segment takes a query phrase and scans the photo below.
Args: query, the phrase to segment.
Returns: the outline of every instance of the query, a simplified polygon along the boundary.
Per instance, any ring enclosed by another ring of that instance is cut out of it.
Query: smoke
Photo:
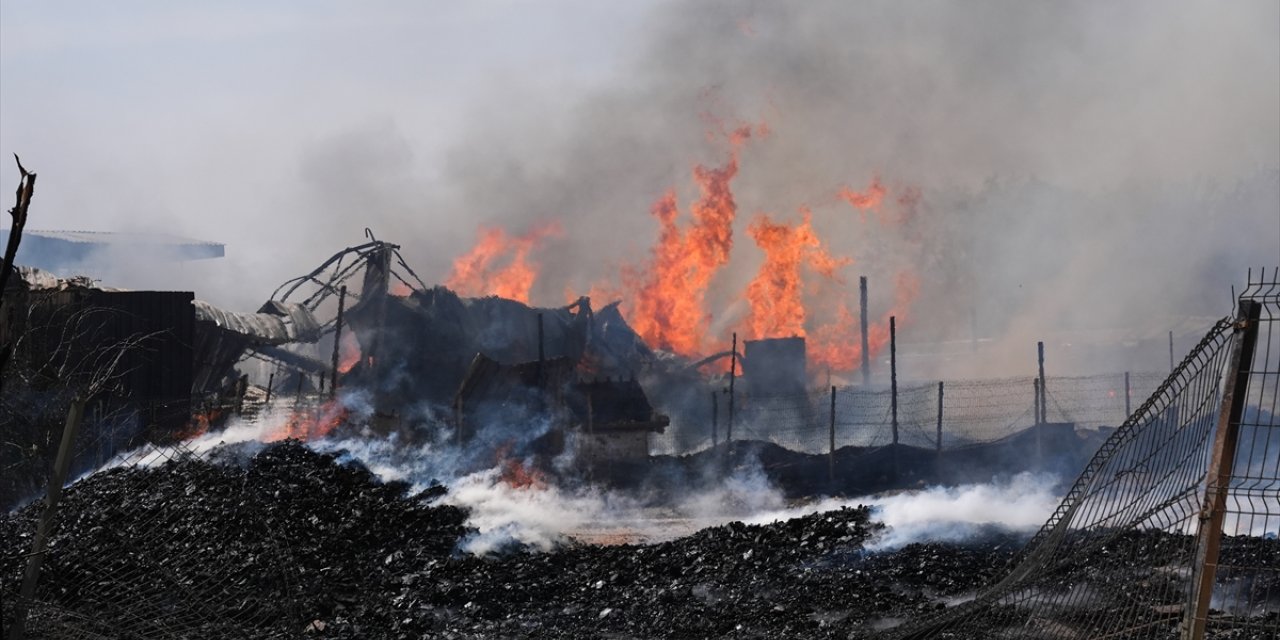
[[[767,123],[771,134],[744,147],[734,189],[740,209],[733,260],[708,298],[714,319],[730,311],[761,258],[744,233],[757,211],[790,221],[805,204],[834,252],[855,257],[844,278],[870,275],[873,312],[890,308],[894,275],[907,267],[920,275],[921,293],[900,338],[905,342],[1007,338],[996,346],[953,363],[923,358],[907,376],[1024,374],[1028,343],[1049,337],[1053,373],[1150,365],[1164,363],[1159,347],[1081,354],[1078,330],[1167,328],[1180,317],[1223,314],[1227,290],[1249,265],[1280,261],[1280,44],[1273,33],[1280,9],[1272,2],[1029,3],[996,0],[950,5],[825,0],[797,5],[764,2],[634,3],[623,17],[590,3],[566,2],[558,11],[515,2],[498,8],[324,7],[305,13],[254,6],[164,9],[142,3],[71,17],[35,7],[4,6],[0,155],[18,151],[42,176],[30,227],[159,230],[227,243],[227,258],[170,269],[134,268],[107,285],[195,289],[199,297],[232,308],[256,308],[278,282],[309,270],[334,251],[362,240],[364,228],[402,244],[406,258],[428,281],[441,281],[482,224],[503,226],[516,235],[556,218],[567,231],[532,259],[546,266],[532,293],[534,303],[553,304],[644,256],[658,230],[648,208],[669,187],[689,203],[693,163],[722,163],[725,149],[707,138],[708,121]],[[862,188],[878,175],[890,191],[919,188],[916,216],[897,229],[863,221],[837,194],[842,187]],[[0,191],[7,194],[17,173],[2,171]]]
[[[965,540],[994,528],[1018,531],[1031,531],[1041,527],[1062,500],[1058,490],[1060,479],[1054,476],[1022,473],[1013,477],[986,484],[931,488],[923,491],[881,497],[875,500],[876,514],[888,527],[888,533],[871,548],[877,550],[897,548],[916,541],[953,542]]]

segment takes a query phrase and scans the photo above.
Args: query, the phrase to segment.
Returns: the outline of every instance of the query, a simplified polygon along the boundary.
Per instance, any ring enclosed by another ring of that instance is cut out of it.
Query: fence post
[[[1173,331],[1169,331],[1168,333],[1169,353],[1170,371],[1173,371],[1175,367],[1174,352],[1174,344]]]
[[[711,437],[713,445],[713,449],[718,446],[718,397],[716,391],[712,390],[710,394],[711,398],[712,419],[711,420]]]
[[[1033,424],[1038,426],[1040,423],[1040,404],[1041,400],[1040,391],[1040,382],[1038,378],[1033,378],[1033,394],[1034,398],[1033,415]]]
[[[732,443],[732,431],[735,419],[734,409],[735,395],[734,390],[736,374],[736,354],[737,338],[735,331],[732,336],[731,365],[728,394],[728,420],[726,430],[726,443]]]
[[[891,421],[893,450],[892,454],[893,476],[896,481],[898,474],[898,446],[899,441],[898,420],[898,400],[896,354],[896,316],[890,316],[890,348],[891,370]]]
[[[72,447],[84,414],[86,399],[76,396],[71,402],[60,445],[46,495],[46,502],[37,527],[15,610],[13,625],[10,630],[10,640],[22,640],[25,636],[25,625],[29,602],[33,601],[46,550],[45,545],[50,534],[63,486],[73,454]]]
[[[890,404],[893,417],[893,444],[897,445],[897,318],[891,315],[888,319],[888,384],[890,384]]]
[[[864,387],[870,385],[869,360],[868,310],[868,293],[867,280],[866,276],[860,276],[859,280],[860,286],[861,346],[861,367],[863,383]]]
[[[1183,626],[1183,640],[1199,640],[1204,637],[1219,558],[1220,544],[1240,425],[1247,399],[1248,383],[1256,345],[1262,304],[1252,300],[1241,300],[1239,306],[1232,351],[1218,420],[1210,463],[1206,476],[1204,501],[1200,517],[1196,556],[1190,600]]]
[[[936,451],[940,459],[942,449],[943,408],[944,384],[941,380],[938,384],[937,416],[936,437]]]
[[[1044,368],[1044,344],[1041,340],[1037,343],[1038,359],[1038,379],[1039,407],[1040,413],[1038,421],[1039,425],[1036,430],[1035,436],[1036,458],[1037,469],[1042,467],[1044,459],[1043,442],[1043,425],[1047,423],[1047,392]]]
[[[347,289],[344,284],[339,291],[339,297],[338,308],[335,323],[334,345],[332,354],[331,371],[330,398],[335,397],[338,384],[338,373],[340,354],[340,345],[342,336],[345,302],[345,298]]]
[[[266,394],[264,402],[264,406],[269,407],[273,388],[274,376],[275,371],[272,371],[269,376],[268,384],[266,390]]]
[[[1044,344],[1042,340],[1037,346],[1038,352],[1038,367],[1040,403],[1039,404],[1041,413],[1039,417],[1040,424],[1047,423],[1047,391],[1044,364]]]
[[[1131,397],[1130,376],[1130,372],[1126,371],[1124,375],[1125,412],[1125,419],[1126,421],[1131,414]]]
[[[836,387],[831,385],[829,430],[829,454],[828,459],[829,465],[829,482],[834,486],[834,463],[835,441],[836,400]]]

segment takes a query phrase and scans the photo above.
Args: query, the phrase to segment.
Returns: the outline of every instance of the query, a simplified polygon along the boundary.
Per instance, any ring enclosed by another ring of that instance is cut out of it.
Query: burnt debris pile
[[[469,534],[464,509],[435,503],[445,491],[437,486],[412,495],[404,483],[381,483],[365,467],[285,441],[252,454],[227,448],[205,459],[179,458],[151,468],[120,468],[96,473],[68,489],[27,628],[33,633],[99,633],[107,636],[264,637],[403,638],[434,637],[712,637],[846,637],[852,632],[941,607],[944,600],[972,590],[1005,562],[1015,545],[996,537],[973,546],[913,545],[893,553],[871,554],[864,549],[883,529],[866,507],[840,509],[767,525],[728,524],[655,546],[597,546],[569,543],[552,552],[538,553],[518,548],[481,558],[458,551]],[[6,593],[16,593],[38,515],[37,505],[0,518],[0,573]],[[3,602],[6,625],[13,619],[14,597]]]

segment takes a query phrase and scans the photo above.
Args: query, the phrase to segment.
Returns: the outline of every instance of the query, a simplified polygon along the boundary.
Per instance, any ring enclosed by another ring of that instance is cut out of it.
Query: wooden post
[[[729,382],[728,396],[728,419],[726,431],[726,443],[732,443],[732,434],[735,418],[734,408],[735,406],[735,394],[734,390],[735,384],[737,355],[736,350],[737,340],[735,331],[732,338],[731,367]]]
[[[1041,413],[1038,418],[1040,424],[1047,423],[1047,393],[1044,364],[1044,344],[1042,340],[1038,344],[1038,369],[1039,389],[1040,399],[1039,404]]]
[[[829,468],[829,482],[834,485],[834,464],[835,442],[836,401],[836,387],[831,385],[829,430],[829,454],[828,458]]]
[[[864,387],[870,385],[869,360],[868,308],[868,289],[866,276],[860,276],[859,280],[860,286],[860,315],[861,337],[861,366],[863,382]]]
[[[942,450],[943,409],[944,384],[941,380],[938,384],[937,414],[936,437],[936,450],[940,458]]]
[[[299,407],[301,404],[303,388],[305,377],[304,373],[299,369],[296,373],[298,377],[298,382],[295,397],[295,409]]]
[[[891,370],[891,412],[892,440],[894,445],[899,444],[898,417],[898,401],[897,378],[896,355],[896,317],[891,316],[890,321],[890,348]]]
[[[338,386],[338,381],[340,353],[340,347],[342,335],[344,315],[345,299],[347,289],[344,284],[339,291],[339,298],[338,309],[335,324],[334,345],[332,353],[330,395],[331,398],[335,397]]]
[[[86,400],[78,396],[72,399],[52,474],[49,481],[45,504],[38,523],[15,610],[13,625],[10,630],[10,640],[23,640],[25,636],[25,626],[28,603],[34,599],[39,578],[46,551],[46,543],[51,532],[59,500],[73,454],[72,448],[84,414]]]
[[[713,449],[718,446],[718,398],[717,393],[713,390],[710,395],[711,395],[711,437],[713,445]]]
[[[1125,419],[1126,421],[1131,414],[1131,397],[1130,374],[1127,370],[1124,374],[1124,386]]]
[[[1253,300],[1240,300],[1232,348],[1210,463],[1206,476],[1206,491],[1199,521],[1200,525],[1190,602],[1183,625],[1183,640],[1201,640],[1204,636],[1218,564],[1223,524],[1236,451],[1240,424],[1247,401],[1248,383],[1256,346],[1262,304]]]
[[[244,399],[249,385],[248,380],[248,375],[244,374],[237,380],[237,396],[235,410],[236,416],[241,416],[243,412]]]

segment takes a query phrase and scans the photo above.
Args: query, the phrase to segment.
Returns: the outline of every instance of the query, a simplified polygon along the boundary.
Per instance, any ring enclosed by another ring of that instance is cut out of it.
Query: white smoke
[[[883,496],[873,500],[876,517],[888,526],[888,533],[868,548],[875,550],[893,549],[918,541],[955,542],[965,540],[992,526],[1011,530],[1030,531],[1042,526],[1062,499],[1056,490],[1060,480],[1055,476],[1025,472],[1008,479],[986,484],[967,485],[956,487],[936,487],[920,491]]]

